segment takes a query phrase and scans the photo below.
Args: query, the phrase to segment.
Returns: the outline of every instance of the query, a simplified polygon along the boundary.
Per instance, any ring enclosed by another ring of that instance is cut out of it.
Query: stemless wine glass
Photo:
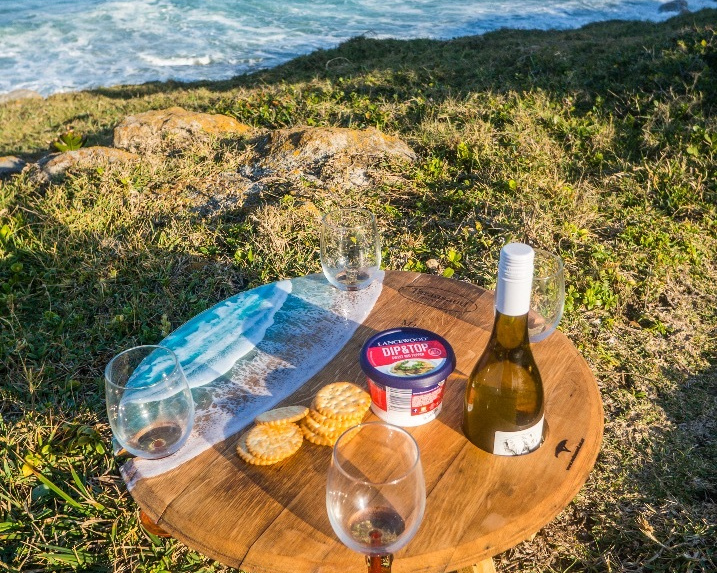
[[[531,309],[529,315],[529,336],[530,342],[534,343],[544,340],[557,328],[562,316],[565,297],[564,268],[563,262],[560,256],[538,248],[534,248],[535,257],[531,301]]]
[[[129,453],[142,458],[155,459],[167,456],[175,452],[186,442],[194,422],[194,405],[190,389],[180,364],[174,352],[161,346],[146,345],[132,348],[117,355],[110,361],[105,370],[105,383],[107,410],[110,424],[114,437]]]
[[[408,543],[416,533],[423,518],[426,497],[425,486],[418,445],[412,436],[402,428],[383,422],[370,422],[360,424],[346,431],[335,443],[327,481],[326,504],[330,522],[339,539],[352,550],[365,554],[369,573],[389,573],[393,554]]]
[[[374,215],[366,209],[358,208],[341,208],[323,215],[321,234],[321,262],[323,271],[329,282],[340,290],[355,291],[369,286],[374,279],[380,267],[381,259],[381,250],[379,236]]]

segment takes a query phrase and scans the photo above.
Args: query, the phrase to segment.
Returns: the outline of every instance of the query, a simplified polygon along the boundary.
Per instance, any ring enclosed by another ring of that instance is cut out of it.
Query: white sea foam
[[[369,314],[382,290],[383,271],[378,280],[366,289],[350,293],[342,292],[329,285],[323,275],[312,275],[263,286],[220,303],[172,333],[161,344],[174,349],[192,381],[196,412],[194,428],[186,444],[174,455],[158,460],[131,459],[120,469],[130,488],[141,478],[158,475],[175,468],[245,428],[258,412],[269,409],[288,396],[324,367],[346,343]],[[250,345],[238,346],[235,341],[252,340]],[[205,363],[208,367],[203,373],[200,368]]]
[[[432,0],[325,0],[309,3],[305,0],[215,0],[206,3],[193,0],[56,0],[50,3],[39,0],[3,0],[0,4],[0,93],[20,88],[33,89],[45,95],[55,92],[169,79],[186,81],[224,79],[260,68],[273,66],[315,49],[332,47],[345,40],[359,35],[381,38],[445,38],[482,33],[500,28],[569,28],[607,19],[663,20],[673,15],[657,11],[663,2],[652,0],[470,0],[455,2]],[[692,10],[715,6],[714,0],[688,0]]]
[[[292,281],[286,280],[261,286],[246,293],[241,293],[216,305],[175,331],[162,341],[162,345],[174,350],[185,372],[190,388],[200,387],[214,380],[217,376],[229,371],[236,361],[254,349],[257,343],[263,339],[267,329],[273,325],[276,312],[281,308],[292,289]]]
[[[204,66],[208,65],[212,62],[212,58],[209,56],[189,57],[176,57],[168,58],[158,57],[151,54],[144,54],[140,53],[139,57],[151,65],[159,67],[184,66]]]

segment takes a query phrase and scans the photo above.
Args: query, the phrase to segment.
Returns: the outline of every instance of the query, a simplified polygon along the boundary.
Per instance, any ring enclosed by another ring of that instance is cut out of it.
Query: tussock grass
[[[302,125],[377,127],[410,143],[420,156],[415,165],[376,165],[379,184],[369,190],[345,191],[278,182],[251,196],[231,184],[245,151],[243,140],[202,142],[128,165],[70,171],[63,180],[41,187],[24,174],[0,183],[0,570],[222,571],[226,569],[172,540],[155,539],[139,528],[135,507],[119,478],[104,412],[102,369],[115,352],[135,344],[155,342],[199,312],[238,291],[281,278],[318,271],[317,214],[336,201],[365,205],[376,211],[384,238],[386,268],[437,272],[492,288],[499,247],[514,238],[563,254],[569,286],[562,329],[580,349],[598,378],[606,413],[604,448],[586,485],[568,508],[533,538],[496,559],[500,571],[717,571],[717,311],[717,57],[716,10],[707,10],[660,24],[609,22],[565,32],[505,31],[449,41],[381,41],[359,38],[263,72],[223,82],[187,84],[167,83],[109,88],[0,105],[0,153],[39,158],[57,134],[69,128],[88,136],[88,144],[110,144],[113,129],[126,114],[172,106],[228,114],[262,129]]]

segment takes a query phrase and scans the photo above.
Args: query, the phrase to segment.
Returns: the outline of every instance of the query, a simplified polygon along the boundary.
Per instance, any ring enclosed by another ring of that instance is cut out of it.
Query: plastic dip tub
[[[386,422],[401,426],[417,426],[435,419],[441,411],[445,380],[455,368],[456,361],[454,351],[446,340],[433,332],[419,328],[407,327],[387,330],[379,333],[367,340],[361,351],[360,362],[363,371],[367,376],[369,389],[372,400],[371,408],[376,415]]]

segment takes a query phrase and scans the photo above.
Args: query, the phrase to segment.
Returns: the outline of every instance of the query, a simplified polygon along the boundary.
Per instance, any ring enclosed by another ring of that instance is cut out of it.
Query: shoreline
[[[181,74],[176,77],[163,79],[158,77],[137,83],[128,82],[110,83],[100,83],[74,89],[60,90],[47,93],[41,90],[21,86],[5,91],[0,91],[0,105],[9,101],[28,98],[46,98],[58,95],[134,86],[143,86],[151,84],[160,84],[179,83],[189,86],[199,84],[231,81],[239,78],[267,72],[285,65],[297,59],[307,57],[320,52],[326,52],[339,49],[343,44],[362,37],[371,37],[367,33],[345,39],[335,45],[315,48],[305,52],[299,53],[268,66],[249,69],[223,77],[194,79],[182,79]],[[667,15],[667,18],[659,20],[647,19],[608,19],[589,22],[576,27],[554,28],[521,28],[501,27],[474,34],[461,35],[445,39],[421,37],[405,38],[376,38],[377,41],[401,41],[428,40],[440,42],[448,42],[463,39],[488,37],[492,34],[509,32],[530,34],[535,32],[560,33],[576,32],[588,27],[616,22],[650,24],[658,25],[677,17],[699,13],[703,11],[717,9],[717,0],[714,0],[714,8],[702,8],[693,12],[689,10],[689,0],[670,0],[661,4],[657,9],[656,14]]]

